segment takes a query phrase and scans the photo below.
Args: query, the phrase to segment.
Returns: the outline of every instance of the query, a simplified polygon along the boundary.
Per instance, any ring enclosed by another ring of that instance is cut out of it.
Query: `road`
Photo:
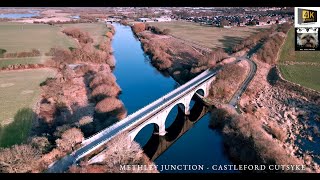
[[[47,171],[48,172],[63,172],[67,170],[70,165],[71,165],[86,155],[97,149],[114,137],[123,132],[129,129],[142,123],[150,117],[157,113],[183,96],[187,93],[193,90],[209,79],[216,75],[217,70],[207,70],[196,77],[185,84],[172,91],[166,95],[153,102],[145,107],[130,115],[121,121],[111,126],[89,138],[85,140],[84,146],[58,161],[51,165]]]
[[[231,99],[229,103],[231,105],[235,107],[238,112],[239,112],[238,100],[239,100],[241,96],[247,88],[249,84],[255,75],[257,68],[257,67],[256,63],[252,61],[252,60],[245,57],[238,57],[237,60],[244,60],[248,62],[250,67],[250,70],[248,75],[242,84],[235,93]]]

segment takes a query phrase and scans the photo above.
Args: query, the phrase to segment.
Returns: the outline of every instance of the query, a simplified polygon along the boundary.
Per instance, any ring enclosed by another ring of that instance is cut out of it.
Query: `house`
[[[80,19],[80,16],[78,15],[73,15],[75,16],[70,16],[71,19],[76,20]]]
[[[156,22],[168,22],[172,20],[170,17],[163,17],[165,16],[158,18],[155,19]]]
[[[155,21],[149,18],[138,18],[138,21],[141,22],[153,22]]]

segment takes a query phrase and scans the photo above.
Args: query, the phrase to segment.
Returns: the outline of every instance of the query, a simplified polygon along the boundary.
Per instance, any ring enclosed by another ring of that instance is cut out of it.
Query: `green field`
[[[295,51],[295,33],[293,28],[291,28],[288,34],[288,36],[285,44],[283,45],[281,54],[280,55],[280,62],[290,61],[301,62],[315,62],[320,63],[320,52],[318,51]]]
[[[282,47],[280,54],[280,60],[279,58],[280,66],[280,71],[284,78],[290,81],[318,91],[320,91],[320,52],[300,51],[295,51],[294,46],[294,30],[292,27],[289,32],[285,43]],[[285,61],[300,63],[306,63],[304,64],[286,64]]]
[[[49,56],[40,56],[38,57],[34,57],[18,58],[0,58],[0,68],[9,66],[10,65],[21,64],[25,65],[23,64],[40,64],[44,63],[45,60],[49,58]]]
[[[39,97],[40,92],[40,88],[39,84],[44,81],[47,77],[51,77],[55,74],[53,70],[43,69],[35,69],[31,70],[15,71],[0,72],[0,100],[1,104],[0,105],[0,124],[3,123],[5,124],[12,121],[13,116],[15,115],[18,110],[24,107],[30,107],[32,108]]]
[[[281,65],[280,68],[280,70],[283,76],[288,80],[292,82],[295,82],[307,87],[320,91],[320,66],[306,65]]]
[[[62,29],[69,27],[73,27],[78,28],[83,31],[88,32],[93,39],[94,40],[94,44],[99,44],[105,38],[105,34],[107,31],[108,30],[106,24],[102,23],[78,23],[76,24],[65,24],[61,25]]]
[[[26,24],[22,23],[0,22],[0,49],[5,49],[8,53],[13,52],[29,51],[34,48],[39,50],[43,53],[47,52],[53,47],[60,47],[67,48],[75,46],[75,41],[62,33],[58,27],[42,24]]]
[[[178,38],[196,43],[200,45],[205,46],[209,48],[215,48],[220,47],[228,49],[232,48],[236,44],[240,42],[244,38],[249,36],[253,33],[257,32],[260,30],[270,26],[260,27],[253,26],[251,27],[244,27],[222,28],[214,27],[202,26],[198,23],[186,22],[176,21],[171,22],[152,22],[147,24],[153,25],[158,27],[162,30],[166,28],[170,30],[170,34]]]

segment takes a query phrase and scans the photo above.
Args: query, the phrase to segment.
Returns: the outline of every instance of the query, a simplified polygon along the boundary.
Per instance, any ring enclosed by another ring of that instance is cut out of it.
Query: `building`
[[[158,22],[168,22],[172,20],[170,17],[159,17],[161,18],[156,18],[155,21]]]
[[[138,18],[138,21],[141,22],[153,22],[155,21],[149,18]]]

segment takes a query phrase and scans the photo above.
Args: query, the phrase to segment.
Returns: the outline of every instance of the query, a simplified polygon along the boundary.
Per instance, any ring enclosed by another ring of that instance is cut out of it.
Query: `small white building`
[[[159,17],[161,18],[156,18],[155,21],[158,22],[168,22],[172,20],[170,17]]]
[[[149,18],[138,18],[138,21],[141,22],[153,22],[155,21]]]

